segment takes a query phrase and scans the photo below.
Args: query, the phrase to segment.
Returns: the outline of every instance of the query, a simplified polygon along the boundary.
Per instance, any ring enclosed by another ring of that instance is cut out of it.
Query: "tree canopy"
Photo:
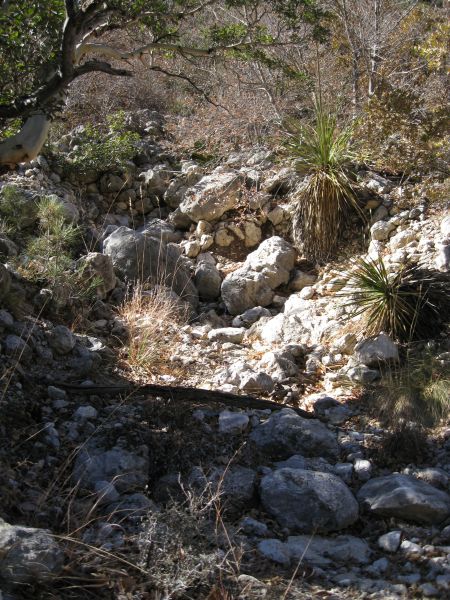
[[[11,2],[3,0],[0,6],[0,75],[3,85],[0,95],[0,125],[11,119],[24,118],[24,126],[19,133],[0,144],[0,163],[13,165],[34,158],[41,148],[54,112],[63,104],[70,85],[77,78],[88,73],[103,72],[113,76],[132,76],[130,61],[147,53],[188,56],[193,59],[232,56],[244,59],[256,54],[260,60],[270,60],[264,50],[277,46],[297,43],[306,35],[322,39],[325,32],[323,21],[325,14],[313,0],[274,0],[270,2],[259,0],[90,0],[44,0]],[[117,35],[125,31],[144,43],[124,47],[123,39],[117,40]]]

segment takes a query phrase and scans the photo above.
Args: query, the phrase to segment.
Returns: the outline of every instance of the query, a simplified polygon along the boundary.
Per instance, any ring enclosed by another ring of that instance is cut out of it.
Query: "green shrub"
[[[2,231],[5,233],[13,233],[31,225],[36,222],[37,216],[36,217],[37,207],[36,202],[25,195],[22,190],[13,185],[4,185],[0,190],[0,218],[2,225]]]
[[[25,277],[50,288],[53,293],[53,297],[57,304],[63,304],[71,298],[88,298],[95,295],[95,289],[99,283],[98,278],[86,278],[83,273],[83,268],[76,265],[73,257],[74,251],[80,239],[81,233],[78,227],[65,221],[64,208],[55,197],[42,197],[37,206],[38,223],[37,234],[29,239],[25,252],[18,257],[19,269]]]
[[[354,185],[350,177],[349,166],[356,157],[352,147],[352,126],[342,130],[338,128],[336,115],[325,109],[320,99],[315,99],[315,122],[313,126],[300,125],[294,128],[285,144],[290,155],[297,159],[296,164],[299,171],[310,175],[309,180],[297,195],[293,226],[294,240],[307,258],[316,261],[326,260],[335,249],[341,237],[350,210],[362,215],[354,190]]]
[[[414,263],[402,266],[395,272],[388,272],[383,260],[379,258],[378,260],[357,260],[345,280],[345,288],[338,294],[349,299],[349,305],[353,307],[350,316],[365,316],[366,334],[375,335],[383,331],[389,334],[397,341],[406,342],[416,339],[430,339],[440,334],[450,315],[450,309],[448,300],[450,293],[450,278],[448,274],[431,271]]]
[[[82,174],[92,171],[99,172],[115,169],[124,169],[127,162],[133,158],[137,151],[137,143],[141,137],[136,133],[125,130],[125,116],[123,111],[107,117],[107,127],[87,125],[79,135],[79,142],[74,150],[66,158],[63,166],[66,171]]]

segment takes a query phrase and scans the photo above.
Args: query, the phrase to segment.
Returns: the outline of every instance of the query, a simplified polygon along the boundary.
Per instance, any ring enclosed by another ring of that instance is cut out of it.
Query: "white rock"
[[[215,242],[217,246],[222,247],[227,247],[231,245],[231,243],[235,240],[234,236],[230,234],[226,228],[222,228],[218,230],[217,230],[215,234]]]
[[[412,242],[417,240],[417,235],[418,235],[415,231],[409,230],[405,230],[398,233],[391,238],[389,244],[392,252],[393,251],[403,248]]]
[[[245,244],[246,247],[251,247],[255,246],[260,243],[262,235],[261,229],[254,223],[250,221],[246,221],[244,224]]]
[[[192,221],[197,222],[201,220],[210,221],[218,219],[226,212],[236,207],[239,200],[239,191],[242,180],[242,176],[237,176],[235,172],[226,172],[222,173],[216,171],[202,178],[196,185],[186,190],[183,200],[179,207],[180,211],[188,216]]]
[[[378,241],[384,241],[388,239],[391,233],[395,229],[395,225],[390,221],[378,221],[373,224],[370,230],[372,239]]]
[[[229,312],[234,315],[239,314],[255,306],[266,306],[271,303],[274,295],[274,289],[280,285],[287,282],[295,261],[296,251],[290,244],[281,238],[274,236],[261,243],[257,250],[248,255],[246,260],[242,266],[231,274],[227,275],[222,284],[222,296]]]
[[[187,241],[184,245],[184,250],[187,257],[193,258],[197,257],[201,250],[201,246],[199,241],[197,240],[190,240],[192,241]]]
[[[357,361],[369,367],[374,366],[378,366],[380,362],[399,361],[398,347],[386,333],[380,333],[379,335],[369,338],[363,340],[356,345],[354,350]]]
[[[214,329],[208,332],[208,339],[212,341],[226,342],[230,342],[234,344],[239,344],[242,342],[246,329],[242,327],[241,328],[231,327],[224,328]]]
[[[277,206],[267,214],[267,216],[268,220],[275,226],[279,225],[283,220],[285,216],[285,212],[281,206]]]

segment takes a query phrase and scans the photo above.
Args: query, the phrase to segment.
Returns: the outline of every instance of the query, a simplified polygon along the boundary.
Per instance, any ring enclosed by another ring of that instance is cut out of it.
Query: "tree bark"
[[[44,111],[40,111],[30,115],[26,120],[20,131],[13,136],[0,143],[0,165],[4,165],[13,167],[19,163],[31,161],[39,155],[46,140],[52,119],[46,115]]]

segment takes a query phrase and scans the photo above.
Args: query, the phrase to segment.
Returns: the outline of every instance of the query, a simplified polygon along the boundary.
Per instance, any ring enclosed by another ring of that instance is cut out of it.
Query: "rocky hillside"
[[[298,193],[308,183],[295,164],[262,147],[229,155],[215,165],[180,159],[169,145],[162,115],[144,109],[126,116],[126,127],[140,139],[133,160],[115,169],[67,167],[79,153],[84,133],[80,127],[60,139],[53,151],[0,180],[0,299],[0,329],[2,384],[0,431],[0,599],[64,598],[249,600],[259,598],[444,598],[450,592],[450,430],[448,420],[450,348],[448,344],[448,295],[433,296],[434,290],[449,290],[450,252],[450,216],[443,201],[446,186],[439,179],[406,181],[360,168],[354,183],[364,218],[354,216],[337,253],[325,266],[306,261],[292,242],[292,218]],[[361,290],[361,268],[375,268],[386,286],[408,267],[408,299],[418,281],[428,295],[414,318],[425,332],[413,345],[387,331],[375,331],[357,297]],[[413,402],[403,388],[419,359],[421,372],[440,385],[440,406],[421,404],[416,383]],[[250,396],[271,402],[249,408]],[[178,386],[197,389],[179,394]]]

